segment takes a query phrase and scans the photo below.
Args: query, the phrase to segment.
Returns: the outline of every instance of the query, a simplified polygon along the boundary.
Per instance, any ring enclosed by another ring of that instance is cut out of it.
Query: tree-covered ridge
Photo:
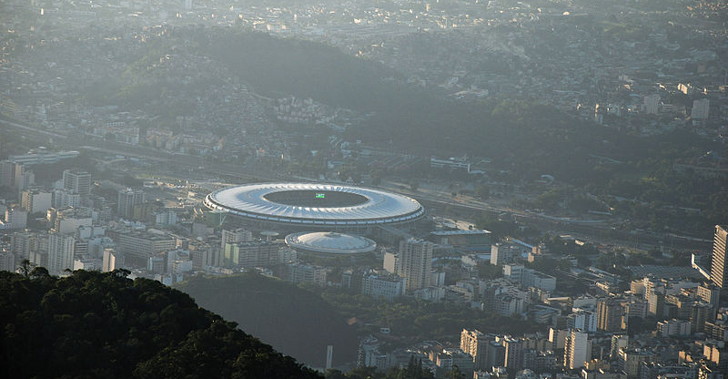
[[[37,269],[25,275],[0,271],[0,326],[0,376],[10,378],[36,377],[179,378],[235,377],[240,378],[317,378],[317,373],[303,367],[290,357],[284,356],[215,314],[198,307],[188,295],[151,280],[126,278],[128,272],[120,271],[109,273],[77,271],[65,278],[52,277],[43,269]]]

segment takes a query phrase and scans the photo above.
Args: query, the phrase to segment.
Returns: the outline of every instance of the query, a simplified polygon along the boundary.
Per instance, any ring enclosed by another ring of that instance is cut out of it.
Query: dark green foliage
[[[34,377],[106,377],[113,378],[248,377],[287,378],[318,377],[315,373],[303,368],[291,358],[284,356],[212,313],[198,307],[192,299],[183,293],[147,279],[127,280],[128,270],[105,273],[78,271],[65,278],[52,277],[44,268],[34,268],[26,276],[0,271],[0,323],[3,327],[0,337],[0,376],[11,378]]]
[[[446,303],[434,303],[403,298],[393,302],[383,302],[364,295],[353,295],[345,291],[334,288],[327,288],[322,291],[322,297],[328,302],[333,305],[338,312],[349,318],[355,317],[364,324],[369,324],[391,328],[392,334],[404,339],[417,340],[429,339],[441,341],[448,341],[461,332],[463,328],[475,328],[484,332],[493,332],[515,334],[538,331],[541,326],[514,318],[501,316],[491,312],[486,312]]]

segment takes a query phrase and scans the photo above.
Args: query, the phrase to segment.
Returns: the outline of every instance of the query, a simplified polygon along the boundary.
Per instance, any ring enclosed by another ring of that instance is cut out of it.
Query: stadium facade
[[[238,217],[246,223],[267,227],[282,227],[288,229],[311,230],[360,230],[378,226],[406,224],[416,222],[424,217],[426,211],[420,203],[409,197],[379,190],[333,184],[297,183],[264,183],[229,187],[209,193],[204,202],[205,206],[214,211],[221,211]]]

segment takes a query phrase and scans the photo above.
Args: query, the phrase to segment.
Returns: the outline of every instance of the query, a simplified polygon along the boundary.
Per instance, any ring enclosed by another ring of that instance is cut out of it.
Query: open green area
[[[0,347],[0,376],[8,378],[38,377],[175,378],[187,377],[290,378],[314,378],[318,375],[238,329],[235,324],[199,307],[189,296],[155,281],[144,279],[129,280],[128,271],[120,270],[108,273],[76,271],[66,278],[51,277],[45,268],[31,268],[24,264],[21,275],[0,270]]]

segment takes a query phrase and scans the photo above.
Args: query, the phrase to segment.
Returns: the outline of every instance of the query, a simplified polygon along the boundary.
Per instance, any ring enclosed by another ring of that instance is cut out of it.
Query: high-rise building
[[[523,339],[519,338],[515,338],[510,336],[507,336],[500,341],[503,345],[505,349],[505,356],[504,360],[505,366],[509,372],[511,371],[515,372],[523,368],[523,360],[524,346]]]
[[[564,366],[569,369],[574,369],[584,367],[586,361],[591,360],[591,351],[590,342],[588,339],[588,333],[574,329],[567,335],[565,343],[564,360]]]
[[[230,230],[223,229],[221,235],[221,249],[224,250],[227,243],[249,242],[253,240],[252,232],[241,228],[240,229]]]
[[[432,242],[412,238],[405,240],[401,240],[399,248],[398,275],[407,278],[407,290],[410,291],[430,286],[432,275],[432,258],[434,246]]]
[[[483,370],[487,369],[486,363],[487,359],[487,349],[489,342],[494,339],[477,330],[473,330],[463,329],[461,333],[460,348],[462,351],[472,356],[476,369]]]
[[[269,267],[281,263],[279,252],[281,245],[271,242],[245,242],[229,243],[225,244],[224,253],[224,257],[226,265],[231,266],[241,266],[246,268],[265,267]]]
[[[55,233],[50,233],[48,236],[48,269],[51,275],[58,275],[63,273],[67,269],[73,270],[74,264],[74,256],[76,239],[72,236]]]
[[[625,329],[624,316],[624,309],[618,300],[611,298],[603,299],[597,302],[597,329],[602,331],[613,332],[620,331]]]
[[[133,190],[127,187],[127,189],[119,191],[118,195],[117,208],[117,212],[120,217],[130,219],[134,216],[134,206],[145,202],[145,193],[141,190]]]
[[[123,258],[120,253],[116,252],[113,248],[106,248],[103,252],[102,265],[101,272],[110,272],[122,267],[123,265]]]
[[[82,196],[86,196],[90,194],[91,186],[91,176],[88,172],[76,169],[69,169],[63,171],[63,188],[72,192],[77,193]]]
[[[158,253],[174,249],[176,246],[176,239],[169,235],[156,234],[147,232],[133,232],[118,235],[118,250],[124,257],[126,263],[130,264],[143,265],[147,264],[150,257],[154,256]]]
[[[710,280],[716,285],[721,288],[728,286],[728,277],[726,271],[727,239],[728,241],[728,225],[716,225],[714,234],[712,258]]]
[[[21,192],[21,206],[27,210],[31,214],[39,212],[45,212],[52,207],[52,193],[35,188],[33,189],[27,189]]]

